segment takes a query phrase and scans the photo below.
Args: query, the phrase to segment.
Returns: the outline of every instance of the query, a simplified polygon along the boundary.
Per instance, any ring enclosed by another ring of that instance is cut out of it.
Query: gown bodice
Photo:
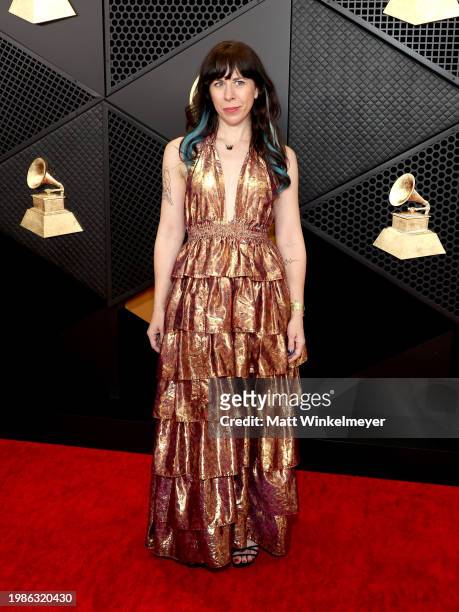
[[[241,167],[237,182],[233,219],[225,220],[225,188],[222,166],[215,144],[215,135],[209,135],[201,142],[198,154],[187,172],[184,207],[185,225],[189,236],[178,254],[172,273],[172,277],[187,276],[199,277],[214,276],[248,276],[256,280],[271,280],[285,278],[285,267],[278,248],[267,233],[274,220],[273,209],[275,188],[264,159],[250,146]]]
[[[215,143],[215,135],[209,135],[204,139],[198,155],[188,172],[185,199],[185,223],[187,228],[208,221],[223,223],[230,223],[225,218],[224,204],[225,192],[223,169]],[[272,209],[274,187],[265,162],[255,151],[251,144],[242,164],[237,183],[233,221],[242,221],[248,227],[255,229],[268,229],[273,222]]]

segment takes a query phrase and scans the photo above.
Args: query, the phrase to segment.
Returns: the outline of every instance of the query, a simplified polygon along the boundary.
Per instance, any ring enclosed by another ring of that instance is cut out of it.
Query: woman
[[[281,135],[275,122],[280,110],[274,87],[255,51],[242,42],[224,41],[215,46],[204,59],[191,106],[187,108],[187,134],[166,144],[163,162],[163,200],[154,251],[155,287],[154,312],[147,332],[153,349],[160,353],[157,375],[158,383],[153,416],[158,419],[155,434],[148,526],[145,544],[154,554],[216,569],[231,563],[238,568],[254,562],[260,546],[273,555],[286,555],[289,546],[290,520],[297,511],[297,492],[294,466],[298,464],[297,440],[291,436],[282,439],[246,437],[228,440],[209,436],[208,421],[212,418],[208,400],[209,380],[265,379],[274,385],[298,378],[298,366],[307,360],[303,323],[303,299],[306,265],[306,252],[301,227],[298,200],[298,167],[293,149],[280,145]],[[276,244],[269,238],[268,231],[274,220]],[[183,245],[186,229],[189,237]]]

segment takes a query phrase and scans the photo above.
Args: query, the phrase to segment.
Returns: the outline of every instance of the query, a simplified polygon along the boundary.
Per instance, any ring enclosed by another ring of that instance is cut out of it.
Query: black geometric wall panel
[[[0,225],[2,232],[70,274],[104,298],[107,294],[106,217],[104,198],[103,106],[99,104],[50,133],[0,164],[0,175],[2,179],[2,188],[0,198]],[[64,184],[66,199],[66,207],[73,212],[83,228],[82,232],[44,239],[19,225],[27,209],[32,206],[31,189],[27,186],[26,177],[30,163],[39,155],[49,158],[51,175]]]
[[[407,47],[454,77],[459,77],[459,18],[453,18],[417,25],[413,25],[385,14],[383,12],[389,0],[332,0],[337,4],[369,23]]]
[[[138,72],[143,68],[165,56],[178,47],[248,4],[251,0],[222,0],[218,2],[209,2],[205,0],[138,0],[127,2],[123,0],[106,0],[106,13],[109,17],[109,31],[110,83],[112,87]]]
[[[162,189],[162,160],[165,143],[161,142],[135,125],[119,112],[109,110],[108,115],[110,181],[110,207],[111,299],[115,300],[150,284],[153,277],[153,250],[160,213]]]
[[[71,0],[71,4],[77,15],[73,17],[53,21],[40,25],[32,24],[8,12],[12,0],[0,0],[0,30],[9,36],[19,45],[23,45],[33,53],[37,54],[42,61],[49,62],[58,69],[95,91],[99,95],[104,95],[105,89],[103,18],[103,0]],[[50,0],[43,0],[43,5],[47,4]]]
[[[300,163],[300,197],[303,204],[346,182],[459,122],[459,88],[427,67],[318,0],[294,0],[292,8],[292,28],[289,123],[289,143],[297,153]]]
[[[305,225],[382,273],[455,320],[459,321],[459,219],[458,211],[459,195],[459,130],[455,128],[391,162],[353,181],[332,193],[302,208],[302,217]],[[389,204],[388,194],[395,179],[405,172],[412,172],[416,179],[416,190],[431,204],[429,228],[437,233],[447,254],[401,260],[371,245],[382,229],[392,224],[391,212],[395,209]],[[388,304],[390,316],[406,318],[409,325],[409,313],[398,313]]]
[[[264,63],[269,69],[270,78],[274,81],[283,112],[278,123],[285,135],[287,135],[290,40],[290,1],[267,0],[258,4],[253,4],[246,10],[236,13],[234,17],[221,25],[216,32],[207,32],[205,37],[170,57],[164,62],[144,74],[140,74],[108,97],[109,102],[133,117],[165,138],[171,139],[184,134],[185,122],[184,108],[188,101],[190,90],[199,70],[202,60],[210,49],[221,40],[242,40],[253,46]]]
[[[82,109],[95,98],[87,88],[68,78],[41,61],[34,55],[12,43],[6,36],[0,34],[0,109],[0,157],[63,118],[78,110]]]

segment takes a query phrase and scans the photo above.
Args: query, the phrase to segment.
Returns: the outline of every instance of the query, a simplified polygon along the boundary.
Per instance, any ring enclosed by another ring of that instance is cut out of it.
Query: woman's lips
[[[238,111],[240,107],[229,107],[222,109],[226,112],[233,113]]]

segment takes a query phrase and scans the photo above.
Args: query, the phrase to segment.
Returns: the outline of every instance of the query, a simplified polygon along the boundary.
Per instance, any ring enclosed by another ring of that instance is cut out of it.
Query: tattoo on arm
[[[285,264],[292,263],[294,261],[301,261],[298,259],[287,258],[285,259],[284,260]]]
[[[170,205],[173,205],[172,197],[171,192],[171,188],[170,173],[168,169],[164,169],[162,174],[163,176],[163,193],[162,197],[168,201]]]

